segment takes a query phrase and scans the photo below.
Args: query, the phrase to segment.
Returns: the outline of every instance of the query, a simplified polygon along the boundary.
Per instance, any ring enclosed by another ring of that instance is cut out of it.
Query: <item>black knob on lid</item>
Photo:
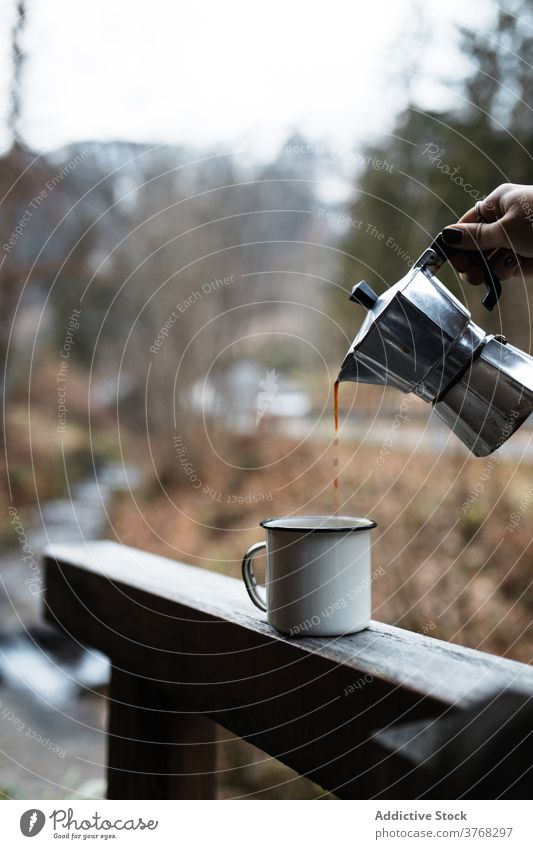
[[[378,296],[366,281],[361,281],[353,287],[350,299],[351,300],[360,304],[368,309],[372,308],[378,299]]]

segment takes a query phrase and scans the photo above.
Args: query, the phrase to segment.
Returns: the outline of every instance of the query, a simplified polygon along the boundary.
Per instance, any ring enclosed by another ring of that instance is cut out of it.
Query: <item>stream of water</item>
[[[68,497],[48,501],[30,511],[17,511],[17,522],[31,548],[33,562],[38,566],[29,568],[22,545],[16,545],[17,533],[13,533],[14,545],[0,556],[0,788],[10,795],[26,798],[99,797],[104,791],[105,739],[105,703],[100,692],[109,679],[109,661],[98,652],[85,647],[44,624],[42,616],[42,576],[40,572],[40,558],[45,545],[56,542],[80,542],[105,536],[108,525],[108,511],[117,492],[134,488],[140,483],[137,469],[110,464],[97,470],[96,474],[72,485]]]

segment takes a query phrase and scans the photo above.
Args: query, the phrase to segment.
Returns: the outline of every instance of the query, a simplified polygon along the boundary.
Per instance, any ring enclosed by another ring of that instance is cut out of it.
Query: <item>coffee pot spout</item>
[[[381,373],[356,359],[351,352],[349,352],[342,365],[337,378],[337,383],[349,381],[374,385],[385,385],[385,381]]]
[[[351,301],[365,307],[369,312],[367,320],[361,329],[352,346],[348,352],[343,362],[337,378],[337,382],[349,381],[383,386],[386,382],[384,371],[379,362],[368,358],[356,351],[360,338],[366,334],[366,324],[372,320],[372,310],[378,301],[378,296],[372,289],[366,281],[362,281],[353,287],[350,297]]]

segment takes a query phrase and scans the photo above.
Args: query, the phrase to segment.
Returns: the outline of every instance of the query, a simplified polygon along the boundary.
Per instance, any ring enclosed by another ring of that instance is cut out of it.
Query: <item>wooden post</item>
[[[107,797],[113,799],[216,799],[216,725],[211,720],[196,714],[183,714],[178,711],[169,692],[159,688],[147,679],[113,667],[109,695]]]

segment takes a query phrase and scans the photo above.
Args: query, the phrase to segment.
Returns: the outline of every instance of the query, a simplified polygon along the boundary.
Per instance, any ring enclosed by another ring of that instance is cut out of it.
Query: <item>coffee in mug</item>
[[[336,636],[358,632],[368,626],[371,615],[371,531],[377,525],[371,519],[346,516],[292,515],[279,518],[266,519],[259,524],[265,529],[266,541],[253,544],[245,554],[242,565],[242,572],[247,591],[253,603],[267,614],[267,621],[280,632],[293,636]],[[259,591],[253,569],[253,560],[257,553],[266,549],[265,601]]]

